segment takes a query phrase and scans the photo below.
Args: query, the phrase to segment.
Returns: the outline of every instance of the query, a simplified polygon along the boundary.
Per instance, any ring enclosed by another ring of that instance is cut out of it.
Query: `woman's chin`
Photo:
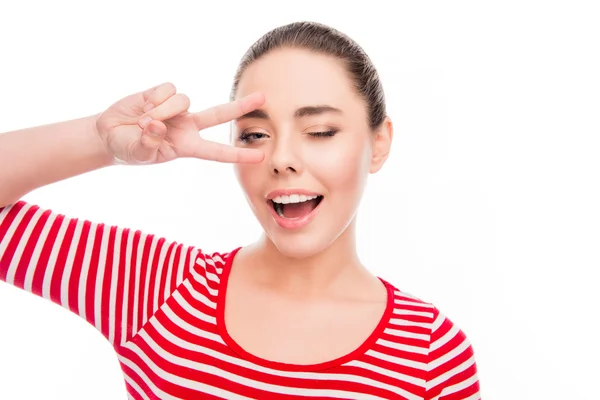
[[[283,235],[275,233],[267,234],[268,238],[280,254],[291,259],[303,259],[312,257],[322,252],[327,248],[328,248],[332,241],[321,230],[320,234],[315,234],[315,232],[292,235]]]

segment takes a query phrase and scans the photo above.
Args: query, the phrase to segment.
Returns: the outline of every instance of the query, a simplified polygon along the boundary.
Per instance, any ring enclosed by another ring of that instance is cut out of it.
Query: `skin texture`
[[[234,261],[227,291],[225,315],[227,329],[234,340],[252,354],[274,361],[303,364],[323,362],[346,354],[357,348],[372,332],[384,312],[387,296],[384,285],[362,265],[357,255],[355,242],[356,214],[369,174],[377,172],[383,165],[389,152],[392,138],[392,124],[388,117],[376,132],[369,129],[366,103],[354,89],[342,62],[332,57],[300,49],[285,48],[272,51],[249,66],[242,76],[237,93],[237,99],[256,92],[264,93],[266,101],[259,109],[262,113],[251,113],[248,118],[240,118],[232,125],[232,140],[235,147],[261,150],[265,159],[259,163],[234,165],[236,176],[256,217],[264,230],[264,235],[255,243],[240,250]],[[291,230],[280,227],[272,217],[265,197],[272,189],[308,189],[324,196],[320,209],[310,224],[300,229]],[[298,109],[306,106],[330,106],[338,110],[299,117],[294,115]],[[316,138],[309,133],[337,130],[334,136]],[[249,140],[240,140],[239,135],[253,133]]]

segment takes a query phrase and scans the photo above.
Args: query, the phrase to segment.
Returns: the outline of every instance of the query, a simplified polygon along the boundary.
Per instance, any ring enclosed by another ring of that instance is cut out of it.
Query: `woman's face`
[[[233,126],[233,139],[235,146],[261,149],[266,157],[260,164],[235,164],[235,172],[250,205],[267,236],[284,255],[295,258],[303,258],[319,253],[335,241],[353,220],[363,192],[368,174],[377,170],[382,162],[374,154],[377,147],[374,133],[369,129],[366,103],[356,92],[341,61],[328,56],[297,49],[279,49],[269,53],[253,63],[247,68],[240,80],[236,97],[240,98],[256,91],[263,92],[267,100],[261,108],[237,120]]]

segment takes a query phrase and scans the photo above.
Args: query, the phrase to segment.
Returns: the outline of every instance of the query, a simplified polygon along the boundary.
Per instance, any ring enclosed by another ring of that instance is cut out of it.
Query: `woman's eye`
[[[264,133],[256,132],[244,132],[239,135],[238,140],[239,141],[245,144],[251,144],[255,142],[268,137],[268,134]],[[337,129],[333,129],[333,130],[313,132],[308,132],[307,135],[314,137],[331,137],[335,135],[338,131]]]
[[[333,129],[333,130],[317,132],[311,132],[307,133],[311,136],[318,137],[331,137],[335,135],[338,131],[337,129]]]
[[[240,141],[247,144],[251,143],[257,140],[259,140],[267,136],[267,135],[263,133],[251,132],[241,133],[238,139]]]

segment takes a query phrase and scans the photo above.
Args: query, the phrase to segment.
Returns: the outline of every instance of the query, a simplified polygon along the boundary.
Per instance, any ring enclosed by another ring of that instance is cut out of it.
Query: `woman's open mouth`
[[[269,202],[279,216],[288,219],[295,219],[304,217],[313,211],[319,204],[324,197],[321,195],[312,196],[298,195],[292,195],[288,196],[279,196],[269,201]]]
[[[324,196],[316,194],[311,195],[299,194],[291,194],[287,195],[280,195],[268,200],[269,206],[276,221],[280,226],[289,229],[293,229],[300,228],[308,224],[312,219],[316,213],[316,211],[324,198]]]

